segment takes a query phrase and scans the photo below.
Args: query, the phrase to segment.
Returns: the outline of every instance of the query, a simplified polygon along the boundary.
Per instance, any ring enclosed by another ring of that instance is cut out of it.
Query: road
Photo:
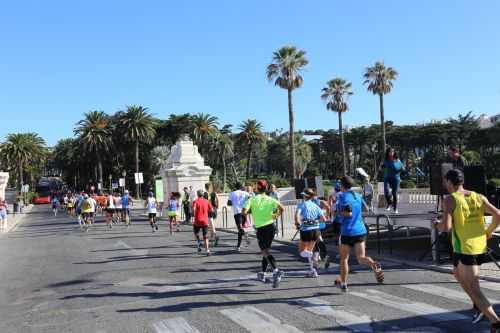
[[[158,232],[152,233],[144,216],[134,216],[132,226],[128,229],[121,225],[107,230],[99,217],[95,226],[87,233],[81,233],[75,220],[63,213],[54,218],[46,206],[37,206],[15,231],[0,237],[0,332],[82,332],[89,333],[132,332],[180,333],[191,332],[430,332],[489,332],[486,320],[475,326],[470,324],[470,303],[451,275],[383,262],[387,278],[383,285],[376,284],[372,273],[357,266],[350,280],[350,290],[346,295],[332,286],[339,267],[334,264],[317,279],[304,277],[306,265],[297,257],[295,248],[284,244],[274,245],[275,256],[287,274],[278,290],[254,279],[260,264],[255,240],[239,254],[234,251],[235,234],[220,233],[221,241],[210,258],[196,253],[190,227],[182,225],[181,232],[169,236],[163,221]],[[500,284],[484,282],[489,297],[500,301]]]

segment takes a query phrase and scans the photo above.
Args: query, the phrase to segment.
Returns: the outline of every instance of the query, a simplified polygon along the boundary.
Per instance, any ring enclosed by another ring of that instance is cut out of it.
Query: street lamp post
[[[126,183],[126,170],[123,170],[122,172],[123,184],[122,189],[122,193],[126,192],[125,191]]]
[[[112,192],[112,176],[110,173],[109,177],[110,189],[110,195]]]

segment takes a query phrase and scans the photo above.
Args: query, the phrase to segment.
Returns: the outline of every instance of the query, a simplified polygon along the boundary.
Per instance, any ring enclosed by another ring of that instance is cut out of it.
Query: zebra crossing
[[[289,306],[296,307],[293,311],[297,313],[297,317],[308,318],[307,313],[327,319],[331,324],[331,332],[352,332],[363,333],[386,332],[417,332],[442,333],[450,331],[436,326],[425,326],[426,323],[410,329],[403,329],[395,325],[378,325],[378,320],[370,315],[344,305],[333,304],[323,297],[311,297],[290,302]],[[470,315],[466,313],[461,313],[426,303],[399,296],[383,291],[371,288],[363,289],[357,287],[355,291],[351,291],[345,296],[354,298],[358,298],[389,310],[394,309],[407,313],[409,317],[414,316],[424,318],[435,324],[444,323],[455,323],[457,327],[462,326],[464,322],[470,325]],[[229,320],[244,331],[252,333],[297,333],[309,331],[296,323],[295,326],[279,318],[279,314],[274,314],[252,305],[244,305],[235,307],[226,308],[216,311],[217,314]],[[452,302],[458,302],[462,305],[470,303],[466,295],[459,288],[424,283],[416,284],[400,285],[401,288],[439,297]],[[192,324],[182,317],[172,317],[151,324],[152,333],[199,333],[208,332],[197,324]],[[500,285],[493,282],[483,282],[483,288],[493,291],[500,291]],[[487,320],[481,325],[477,325],[474,332],[487,332]],[[499,302],[492,299],[493,304]],[[213,317],[213,321],[217,321],[217,317]]]

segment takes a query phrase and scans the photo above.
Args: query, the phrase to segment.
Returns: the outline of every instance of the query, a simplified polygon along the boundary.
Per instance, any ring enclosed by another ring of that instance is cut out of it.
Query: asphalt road
[[[306,266],[297,256],[295,247],[279,244],[274,245],[275,256],[287,275],[278,289],[273,289],[270,283],[260,283],[254,278],[260,264],[255,240],[239,254],[234,251],[235,234],[220,233],[221,241],[210,258],[196,253],[190,226],[183,226],[178,234],[168,235],[165,222],[160,222],[160,231],[153,234],[144,217],[136,215],[129,230],[119,224],[111,230],[106,229],[100,217],[88,233],[80,232],[76,221],[63,213],[56,217],[52,216],[47,206],[39,206],[10,234],[0,236],[0,333],[59,332],[81,332],[90,333],[133,332],[179,333],[194,332],[374,332],[489,332],[486,320],[475,326],[470,324],[471,304],[450,275],[382,262],[386,272],[386,282],[382,285],[376,284],[372,273],[357,266],[351,276],[349,292],[345,294],[332,286],[339,267],[334,264],[317,279],[304,277]],[[490,298],[500,302],[500,284],[485,282],[483,286]]]

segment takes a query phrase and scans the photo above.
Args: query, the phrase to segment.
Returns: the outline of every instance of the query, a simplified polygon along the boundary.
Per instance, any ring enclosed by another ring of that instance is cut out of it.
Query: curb
[[[18,213],[15,215],[11,215],[10,214],[11,218],[7,219],[13,221],[12,225],[8,225],[7,229],[3,230],[0,234],[4,233],[5,234],[6,234],[14,230],[22,221],[26,216],[26,215],[30,213],[34,205],[30,205],[23,208],[24,213]],[[17,216],[15,217],[12,216]]]
[[[443,273],[453,274],[453,268],[442,267],[431,264],[426,264],[389,257],[383,257],[379,255],[371,255],[371,257],[379,261],[383,261],[382,260],[398,264],[410,266],[411,267],[424,269],[433,271]],[[479,279],[486,281],[496,282],[500,283],[500,278],[479,275]],[[294,242],[285,240],[274,239],[274,243],[275,242],[285,245],[295,246],[296,244]],[[218,231],[234,234],[238,233],[235,231],[222,228],[216,228],[217,232]],[[248,233],[247,235],[251,237],[255,238],[257,237],[253,234]]]

